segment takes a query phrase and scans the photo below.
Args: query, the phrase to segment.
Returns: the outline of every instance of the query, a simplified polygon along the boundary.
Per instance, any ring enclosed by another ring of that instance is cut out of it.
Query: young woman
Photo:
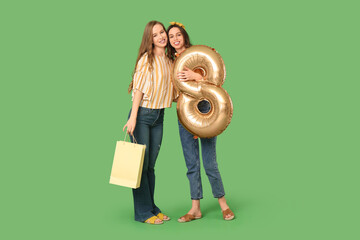
[[[165,50],[168,40],[166,31],[162,23],[155,21],[151,21],[146,25],[135,66],[132,82],[129,87],[129,94],[132,90],[132,108],[127,122],[123,129],[127,128],[127,131],[131,136],[132,141],[136,140],[138,144],[145,144],[146,148],[140,186],[138,189],[133,189],[133,194],[135,214],[135,220],[152,224],[161,224],[166,221],[171,219],[167,216],[162,214],[160,209],[154,204],[155,176],[154,170],[156,160],[159,152],[163,134],[163,129],[164,109],[170,107],[173,100],[173,87],[170,76],[171,67],[171,62],[165,54]]]
[[[179,129],[183,152],[187,168],[187,176],[189,180],[192,203],[192,207],[187,214],[178,219],[179,222],[188,222],[202,217],[200,206],[200,201],[203,197],[200,172],[199,145],[199,140],[185,129],[179,121]],[[201,138],[203,164],[212,188],[213,196],[217,198],[225,220],[232,220],[234,217],[234,213],[230,210],[225,198],[225,192],[216,160],[216,137],[208,139],[206,138]],[[191,46],[190,40],[185,28],[181,23],[171,22],[171,24],[167,30],[169,41],[167,54],[169,58],[173,60],[187,48]],[[178,73],[177,77],[183,81],[194,80],[201,80],[203,77],[187,68],[183,71]],[[206,101],[201,101],[198,105],[199,112],[206,113],[210,111],[210,104]]]

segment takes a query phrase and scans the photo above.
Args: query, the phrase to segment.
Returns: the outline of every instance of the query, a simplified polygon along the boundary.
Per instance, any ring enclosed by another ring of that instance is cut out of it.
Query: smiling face
[[[154,47],[163,48],[167,45],[167,35],[165,29],[160,24],[156,24],[153,28],[152,32],[153,40]]]
[[[177,52],[178,52],[184,48],[185,43],[184,38],[179,28],[178,27],[174,27],[170,29],[169,34],[169,40],[172,47],[174,47]]]

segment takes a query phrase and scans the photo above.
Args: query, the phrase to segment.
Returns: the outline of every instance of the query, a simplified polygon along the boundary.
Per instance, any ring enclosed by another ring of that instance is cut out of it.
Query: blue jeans
[[[178,120],[179,124],[179,129],[182,147],[185,160],[188,171],[187,170],[187,175],[190,184],[191,200],[198,200],[203,198],[203,193],[201,181],[200,167],[199,148],[199,143],[198,139],[194,139],[194,135],[193,135],[186,130]],[[201,138],[201,142],[202,156],[204,168],[209,180],[212,189],[213,197],[218,198],[223,197],[225,194],[223,185],[216,159],[216,137],[211,138]],[[198,106],[200,112],[205,113],[210,110],[210,104],[205,101],[201,101]]]
[[[146,145],[143,167],[140,186],[139,188],[133,190],[133,195],[135,215],[135,220],[142,222],[151,217],[160,213],[160,209],[154,204],[155,178],[155,164],[161,145],[163,133],[163,129],[164,109],[152,109],[139,107],[135,129],[133,133],[137,143]],[[132,142],[134,138],[130,137]],[[129,118],[131,111],[130,109]]]

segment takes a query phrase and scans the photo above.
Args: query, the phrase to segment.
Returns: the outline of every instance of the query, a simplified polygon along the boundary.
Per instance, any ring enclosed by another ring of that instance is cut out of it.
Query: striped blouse
[[[150,72],[147,53],[145,53],[139,60],[137,64],[135,73],[133,77],[133,91],[132,96],[134,96],[134,92],[138,90],[144,93],[142,101],[141,101],[139,106],[154,109],[158,109],[171,107],[172,102],[174,97],[174,91],[173,84],[171,80],[172,63],[170,61],[166,56],[154,56],[153,66],[153,70],[154,71]]]

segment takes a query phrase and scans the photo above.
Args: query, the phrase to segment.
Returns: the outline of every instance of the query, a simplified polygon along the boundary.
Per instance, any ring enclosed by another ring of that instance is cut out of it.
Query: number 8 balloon
[[[186,129],[191,133],[201,138],[210,138],[221,134],[227,127],[231,120],[233,112],[233,107],[231,99],[227,92],[221,87],[224,82],[226,75],[225,65],[220,54],[210,47],[202,45],[195,45],[185,50],[175,61],[173,74],[175,87],[177,88],[180,94],[177,103],[177,112],[179,120]],[[203,80],[199,81],[194,80],[190,81],[181,81],[177,77],[177,73],[184,70],[185,66],[193,71],[202,73]],[[206,113],[201,113],[198,109],[198,103],[204,99],[210,103],[211,107],[210,111]]]

